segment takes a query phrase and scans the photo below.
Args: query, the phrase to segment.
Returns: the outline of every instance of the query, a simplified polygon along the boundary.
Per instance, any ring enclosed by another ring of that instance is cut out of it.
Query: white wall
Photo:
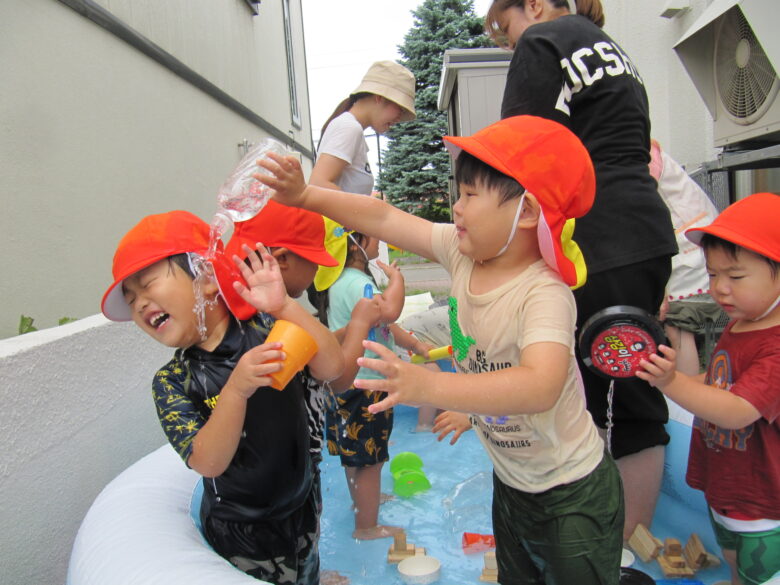
[[[214,211],[217,188],[241,157],[237,144],[243,139],[256,140],[266,135],[260,128],[58,0],[3,0],[0,4],[0,232],[0,338],[15,334],[21,313],[35,318],[36,327],[52,327],[61,316],[84,317],[98,312],[101,295],[111,280],[111,260],[118,239],[144,215],[180,208],[189,209],[209,222]],[[281,1],[261,2],[259,16],[253,16],[243,0],[103,0],[100,4],[261,117],[304,144],[311,144],[299,0],[291,2],[296,13],[296,54],[303,127],[295,130],[290,119]]]
[[[672,157],[682,164],[692,168],[705,161],[713,160],[717,151],[713,146],[712,120],[694,86],[673,49],[674,45],[712,0],[690,0],[691,9],[677,18],[669,19],[659,16],[667,0],[602,0],[606,17],[605,31],[620,44],[636,65],[645,83],[650,103],[652,134]]]
[[[3,528],[0,532],[0,581],[5,585],[64,584],[71,547],[81,521],[95,497],[110,480],[132,463],[166,441],[156,415],[151,394],[151,381],[156,370],[170,359],[172,351],[152,341],[133,324],[110,323],[99,314],[71,324],[0,341],[0,446],[0,517]]]

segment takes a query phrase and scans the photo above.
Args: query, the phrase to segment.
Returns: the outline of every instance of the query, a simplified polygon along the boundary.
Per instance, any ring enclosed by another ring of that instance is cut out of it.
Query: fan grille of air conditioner
[[[736,7],[724,14],[717,37],[715,52],[715,67],[716,85],[721,102],[725,110],[736,123],[746,125],[755,122],[766,112],[778,91],[780,82],[775,71],[741,10]]]

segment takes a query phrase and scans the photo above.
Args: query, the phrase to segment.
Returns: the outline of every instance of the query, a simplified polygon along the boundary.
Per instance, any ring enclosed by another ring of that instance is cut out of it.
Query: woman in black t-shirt
[[[604,14],[599,0],[501,0],[494,0],[486,17],[486,30],[498,44],[514,50],[502,103],[502,118],[527,113],[554,120],[573,130],[589,151],[596,171],[597,188],[595,201],[590,213],[575,222],[574,238],[584,254],[588,272],[586,285],[574,291],[578,310],[578,327],[599,310],[616,305],[634,305],[655,315],[664,299],[664,289],[671,270],[671,257],[677,250],[670,215],[648,170],[650,141],[648,101],[643,81],[632,61],[616,42],[603,32]],[[629,537],[638,522],[650,526],[662,477],[665,445],[670,438],[663,427],[669,415],[661,392],[636,378],[615,382],[611,416],[607,415],[609,381],[590,372],[577,355],[585,385],[589,411],[609,439],[609,447],[618,464],[625,487],[626,515],[624,538]]]

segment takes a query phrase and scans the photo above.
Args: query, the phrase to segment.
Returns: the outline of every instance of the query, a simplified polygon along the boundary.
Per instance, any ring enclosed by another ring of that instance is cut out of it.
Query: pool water
[[[441,561],[440,585],[478,583],[483,567],[483,553],[465,554],[461,545],[464,532],[491,534],[492,466],[474,432],[466,432],[455,445],[449,445],[449,438],[439,443],[431,432],[416,433],[417,409],[405,405],[395,408],[395,420],[390,442],[391,458],[400,452],[411,451],[422,459],[424,472],[431,484],[431,489],[408,498],[396,497],[380,507],[380,523],[401,526],[405,529],[407,542],[426,549],[426,553]],[[354,522],[345,477],[338,458],[325,454],[321,468],[324,505],[320,546],[322,570],[334,570],[349,578],[351,585],[394,585],[403,583],[395,565],[387,563],[387,553],[393,538],[363,541],[351,538]],[[658,539],[677,538],[684,546],[693,531],[699,535],[707,551],[714,554],[720,553],[706,519],[703,496],[686,486],[683,480],[690,427],[670,420],[668,427],[677,449],[668,450],[666,476],[651,531]],[[693,579],[708,585],[729,579],[729,572],[724,562],[719,566],[698,571]],[[632,566],[659,580],[665,578],[656,562],[644,563],[637,558]],[[393,481],[389,464],[385,464],[382,473],[382,492],[393,493]]]
[[[478,582],[483,566],[483,553],[464,554],[461,544],[463,532],[492,534],[490,514],[492,487],[492,466],[474,432],[466,432],[454,446],[449,445],[449,437],[440,443],[432,432],[414,432],[417,420],[417,408],[401,406],[395,408],[394,426],[390,440],[390,456],[409,450],[422,458],[424,473],[432,485],[428,491],[406,498],[397,496],[380,506],[380,524],[401,526],[405,529],[407,543],[426,548],[426,553],[442,562],[440,584]],[[346,480],[338,458],[325,454],[321,467],[323,500],[322,531],[320,543],[321,567],[325,570],[334,570],[350,578],[351,585],[376,584],[393,585],[402,583],[395,564],[387,564],[387,553],[393,541],[392,537],[364,542],[351,538],[354,522]],[[382,469],[382,492],[393,493],[393,480],[388,462]]]

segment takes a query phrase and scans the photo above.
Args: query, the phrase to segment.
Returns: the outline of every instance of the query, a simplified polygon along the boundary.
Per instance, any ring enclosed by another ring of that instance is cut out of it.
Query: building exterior
[[[20,0],[0,2],[0,170],[3,205],[0,226],[3,253],[0,257],[0,296],[0,339],[15,334],[22,314],[34,317],[36,327],[53,327],[61,317],[81,318],[98,312],[100,297],[110,280],[111,259],[118,239],[144,215],[180,208],[190,210],[209,222],[215,209],[217,189],[241,157],[245,144],[270,136],[281,140],[303,154],[304,167],[310,167],[313,159],[300,0]]]

